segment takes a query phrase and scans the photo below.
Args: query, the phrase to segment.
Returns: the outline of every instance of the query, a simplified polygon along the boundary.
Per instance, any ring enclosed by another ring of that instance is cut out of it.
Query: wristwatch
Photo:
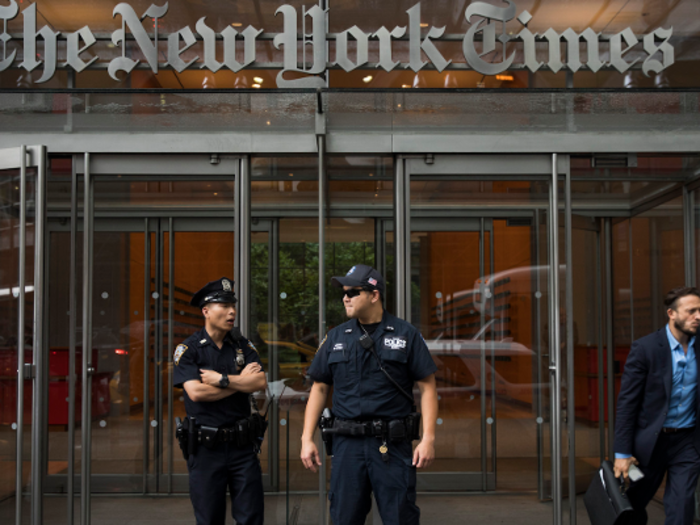
[[[229,384],[229,380],[228,375],[226,372],[224,372],[219,382],[219,387],[222,388],[227,388]]]

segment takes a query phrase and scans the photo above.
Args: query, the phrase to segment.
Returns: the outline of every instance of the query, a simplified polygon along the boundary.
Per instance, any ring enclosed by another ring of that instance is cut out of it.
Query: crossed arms
[[[190,380],[185,382],[183,386],[190,399],[195,402],[211,402],[223,399],[237,392],[250,393],[267,389],[267,381],[264,373],[259,363],[254,362],[249,364],[241,371],[240,375],[229,375],[229,384],[225,389],[218,386],[223,374],[210,370],[200,370],[200,380]]]

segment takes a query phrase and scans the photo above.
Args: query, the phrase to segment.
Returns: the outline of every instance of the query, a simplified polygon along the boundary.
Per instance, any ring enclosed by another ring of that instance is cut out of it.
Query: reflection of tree
[[[287,346],[280,344],[276,346],[280,364],[309,362],[309,355],[297,350],[294,344],[300,344],[314,349],[319,345],[318,328],[318,243],[281,243],[279,247],[278,282],[279,283],[277,341],[295,343]],[[352,266],[358,264],[374,265],[375,256],[373,242],[326,243],[326,273],[325,277],[326,319],[328,329],[347,321],[339,290],[331,285],[332,276],[345,275]],[[261,357],[266,358],[270,349],[264,340],[271,340],[271,332],[260,328],[272,321],[269,317],[269,299],[270,287],[268,270],[270,262],[267,243],[254,243],[251,247],[251,338],[258,347]]]

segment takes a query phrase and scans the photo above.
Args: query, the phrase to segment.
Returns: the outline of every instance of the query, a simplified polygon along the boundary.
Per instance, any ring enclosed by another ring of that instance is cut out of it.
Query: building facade
[[[340,297],[329,282],[358,262],[375,266],[387,277],[387,309],[419,327],[436,362],[440,411],[435,464],[417,478],[421,493],[507,492],[529,495],[532,508],[551,502],[551,524],[562,524],[601,462],[612,455],[615,395],[632,341],[664,325],[663,295],[674,286],[697,284],[700,169],[700,4],[692,0],[559,0],[392,2],[353,0],[230,3],[177,0],[161,5],[151,1],[0,0],[0,186],[2,194],[0,280],[0,513],[8,522],[42,524],[47,500],[81,501],[76,508],[66,505],[65,522],[91,523],[91,498],[119,494],[175,496],[187,492],[187,470],[174,439],[174,419],[184,414],[183,394],[172,386],[172,351],[203,322],[188,301],[204,282],[232,275],[239,300],[238,324],[260,351],[271,388],[257,400],[269,409],[270,427],[260,456],[268,498],[278,500],[288,524],[302,506],[313,523],[328,523],[325,501],[330,459],[319,475],[304,470],[298,457],[303,415],[310,384],[306,371],[325,332],[344,320]]]

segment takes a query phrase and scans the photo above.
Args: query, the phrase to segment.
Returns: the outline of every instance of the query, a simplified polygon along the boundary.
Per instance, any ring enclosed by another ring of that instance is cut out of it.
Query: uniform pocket
[[[415,504],[416,498],[416,479],[417,481],[416,467],[412,463],[412,456],[407,458],[402,458],[405,464],[406,480],[406,484],[407,488],[406,495],[407,499]]]
[[[349,353],[343,350],[344,351],[334,351],[330,353],[328,360],[328,364],[332,374],[334,384],[338,385],[342,385],[347,383],[349,375]]]

